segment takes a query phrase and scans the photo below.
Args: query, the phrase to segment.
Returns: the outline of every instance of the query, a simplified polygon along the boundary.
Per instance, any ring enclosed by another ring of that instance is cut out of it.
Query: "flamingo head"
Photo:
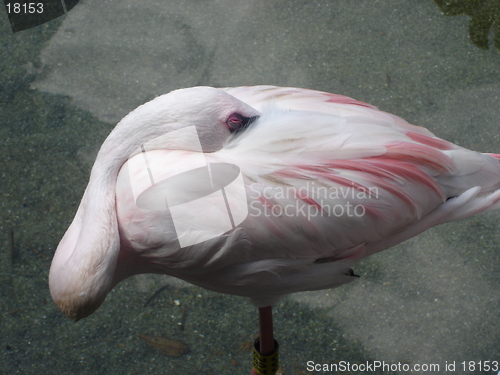
[[[202,148],[204,152],[213,152],[222,148],[230,135],[239,132],[251,124],[259,115],[255,109],[220,89],[209,87],[194,87],[190,88],[177,90],[165,95],[166,103],[173,120],[183,127],[195,125],[199,136]]]
[[[103,145],[98,156],[111,154],[115,161],[118,156],[122,165],[130,155],[124,150],[117,151],[117,146],[124,146],[136,148],[142,144],[159,136],[165,135],[175,130],[191,126],[195,126],[204,152],[214,152],[220,150],[231,135],[245,128],[253,122],[260,114],[257,110],[227,93],[223,90],[210,87],[191,87],[193,88],[179,89],[158,97],[140,106],[122,119]],[[159,147],[163,149],[177,149],[191,151],[196,151],[188,141],[182,139],[169,139]]]

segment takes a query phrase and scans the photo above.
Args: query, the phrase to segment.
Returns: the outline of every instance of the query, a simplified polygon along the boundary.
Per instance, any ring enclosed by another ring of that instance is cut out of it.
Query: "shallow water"
[[[2,142],[1,219],[0,287],[2,374],[207,374],[250,374],[251,356],[247,343],[257,334],[257,311],[246,299],[208,292],[164,276],[137,276],[118,285],[95,314],[75,324],[68,321],[51,301],[47,280],[52,254],[77,209],[98,147],[118,120],[141,103],[176,88],[197,85],[228,86],[267,84],[310,88],[352,96],[432,130],[436,135],[476,151],[500,153],[500,51],[479,49],[468,40],[468,16],[445,17],[433,1],[232,1],[82,1],[66,16],[30,30],[12,34],[5,12],[0,12],[0,114]],[[308,360],[318,364],[347,361],[353,364],[380,361],[390,364],[440,364],[440,370],[426,373],[496,373],[478,370],[477,361],[500,361],[500,261],[499,212],[492,212],[459,222],[442,225],[398,246],[363,261],[355,268],[361,279],[338,289],[287,296],[275,309],[275,333],[280,345],[282,374],[334,373],[308,370]],[[192,352],[180,358],[171,358],[147,346],[137,335],[169,336],[187,342]],[[146,307],[142,304],[166,282],[170,286]],[[185,304],[185,330],[177,327]],[[445,365],[455,362],[455,371],[445,371]],[[474,372],[467,361],[476,361]],[[369,373],[345,370],[340,373]]]

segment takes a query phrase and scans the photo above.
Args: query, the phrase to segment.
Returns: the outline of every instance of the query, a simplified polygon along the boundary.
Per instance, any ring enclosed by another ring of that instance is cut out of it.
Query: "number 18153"
[[[463,370],[463,371],[467,371],[467,370],[471,372],[478,371],[494,371],[496,372],[500,370],[499,362],[497,361],[464,361],[462,362],[461,362]]]
[[[20,14],[22,13],[24,14],[43,13],[43,3],[23,3],[25,4],[17,3],[7,3],[6,5],[8,13]]]

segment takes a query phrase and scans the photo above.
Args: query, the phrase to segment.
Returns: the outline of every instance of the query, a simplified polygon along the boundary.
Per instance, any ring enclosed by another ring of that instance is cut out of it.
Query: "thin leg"
[[[259,317],[260,345],[260,349],[259,351],[261,355],[268,355],[272,354],[275,350],[275,342],[273,332],[272,306],[267,306],[259,309]],[[259,375],[255,369],[252,369],[251,375]]]
[[[274,352],[275,348],[274,344],[273,327],[272,306],[266,306],[268,307],[259,308],[259,318],[260,340],[260,354],[264,355],[268,355]]]

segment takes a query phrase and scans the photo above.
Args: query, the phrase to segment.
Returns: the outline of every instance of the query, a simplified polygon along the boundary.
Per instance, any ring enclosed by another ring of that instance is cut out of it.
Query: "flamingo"
[[[272,306],[288,293],[338,287],[357,278],[351,268],[361,259],[402,242],[434,226],[500,207],[500,155],[474,152],[439,138],[424,128],[412,125],[399,117],[382,111],[371,105],[343,96],[307,89],[256,86],[229,88],[196,87],[172,91],[138,107],[120,121],[104,142],[96,158],[87,187],[73,221],[57,247],[50,270],[49,281],[51,296],[64,315],[76,321],[93,313],[103,302],[106,296],[120,281],[140,273],[168,274],[213,291],[247,297],[259,308],[261,323],[260,353],[270,354],[276,348],[272,333]],[[202,198],[225,190],[224,201]],[[193,171],[210,171],[210,184],[198,174]],[[228,211],[231,226],[222,230],[222,221],[227,223]],[[181,226],[190,229],[179,235]]]

